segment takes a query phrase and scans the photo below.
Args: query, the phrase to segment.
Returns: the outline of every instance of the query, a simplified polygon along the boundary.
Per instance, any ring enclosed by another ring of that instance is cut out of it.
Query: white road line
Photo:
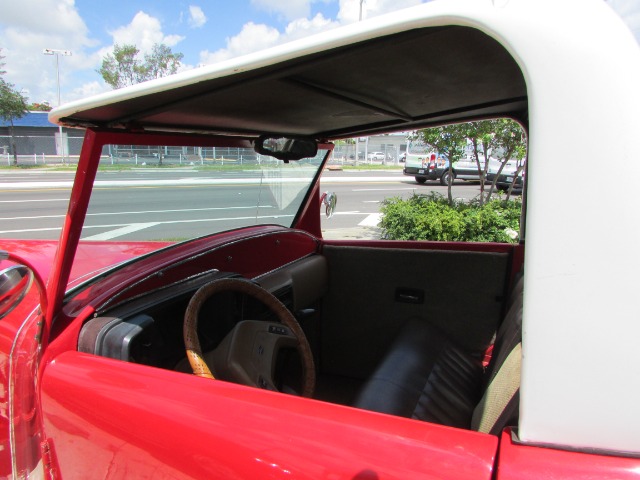
[[[52,199],[39,199],[17,200],[0,200],[0,203],[22,203],[43,202],[48,202],[63,201],[68,202],[70,198],[66,197],[68,198]]]
[[[158,225],[158,222],[150,222],[148,223],[137,223],[99,234],[88,237],[83,238],[83,240],[100,241],[109,240],[118,237],[141,230],[157,225]]]
[[[112,212],[94,213],[88,213],[86,217],[95,217],[119,215],[126,215],[147,214],[158,213],[162,214],[167,213],[182,213],[208,211],[215,211],[220,210],[224,211],[228,210],[255,209],[255,206],[237,206],[235,207],[212,207],[208,208],[186,209],[159,210],[143,211]],[[21,220],[29,220],[51,218],[63,218],[67,215],[61,214],[59,215],[33,216],[17,217],[8,217],[0,218],[0,221]],[[275,208],[271,205],[263,205],[258,208]]]
[[[60,215],[51,215],[37,216],[15,217],[10,217],[0,218],[0,221],[23,220],[35,220],[51,218],[63,218],[66,216],[62,214]]]
[[[241,178],[187,178],[163,180],[96,180],[93,188],[110,187],[178,186],[235,185],[246,185],[269,184],[276,182],[276,184],[287,183],[298,183],[307,184],[312,179],[304,177],[272,177],[268,176],[263,177]],[[27,181],[25,182],[0,182],[0,189],[33,189],[72,188],[73,181]],[[329,177],[321,179],[321,184],[357,182],[373,183],[398,182],[402,178],[389,176],[389,177]]]
[[[0,234],[15,233],[39,232],[50,231],[61,231],[62,227],[60,225],[59,227],[43,228],[24,229],[14,230],[8,230],[0,231]]]
[[[116,181],[98,180],[94,182],[94,188],[119,187],[146,187],[169,186],[197,186],[220,185],[279,185],[283,183],[298,183],[306,185],[311,181],[311,178],[297,177],[254,178],[240,178],[208,179],[197,178],[162,180],[126,180]],[[55,181],[51,182],[31,181],[30,182],[0,183],[0,189],[4,190],[17,189],[35,189],[42,188],[46,189],[59,188],[72,188],[73,181]]]
[[[250,209],[256,210],[256,206],[230,206],[226,207],[209,207],[205,208],[183,209],[156,210],[146,211],[109,212],[97,213],[88,213],[86,217],[93,216],[123,215],[145,214],[160,213],[160,214],[169,213],[177,213],[209,211],[243,210]],[[273,208],[273,205],[261,205],[257,208]]]
[[[378,213],[374,213],[369,215],[362,221],[358,224],[360,226],[377,227],[381,219],[382,215],[382,214]]]
[[[217,222],[232,221],[259,220],[268,219],[291,218],[294,216],[288,214],[286,215],[268,215],[256,216],[234,217],[212,218],[181,220],[173,220],[154,222],[153,225],[187,223]],[[0,234],[29,232],[50,231],[61,230],[61,227],[52,227],[50,228],[40,228],[11,230],[0,230]],[[137,223],[133,224],[122,224],[100,225],[84,225],[83,230],[98,228],[116,228],[119,230],[130,225],[140,225]],[[87,238],[81,238],[84,240]],[[96,237],[97,235],[91,236]]]

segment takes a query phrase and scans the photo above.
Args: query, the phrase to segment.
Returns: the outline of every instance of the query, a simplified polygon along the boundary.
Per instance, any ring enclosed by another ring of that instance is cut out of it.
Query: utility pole
[[[57,90],[57,106],[61,106],[60,85],[59,62],[59,55],[67,56],[71,56],[72,52],[68,50],[48,49],[44,49],[42,54],[49,55],[55,55],[56,61]],[[63,136],[62,128],[59,124],[58,128],[59,130],[59,136],[60,146],[62,158],[62,162],[64,165],[66,155],[65,142]]]

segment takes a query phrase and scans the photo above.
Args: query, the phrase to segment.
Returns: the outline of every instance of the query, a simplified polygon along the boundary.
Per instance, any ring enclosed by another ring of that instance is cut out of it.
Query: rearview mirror
[[[16,265],[0,271],[0,320],[8,315],[22,300],[28,291],[33,280],[33,276],[31,270],[27,267],[23,265]]]
[[[255,143],[254,148],[257,153],[271,156],[283,160],[286,164],[291,160],[299,160],[303,158],[313,157],[317,154],[318,146],[316,141],[310,138],[302,137],[286,137],[270,136],[266,135],[258,138]]]

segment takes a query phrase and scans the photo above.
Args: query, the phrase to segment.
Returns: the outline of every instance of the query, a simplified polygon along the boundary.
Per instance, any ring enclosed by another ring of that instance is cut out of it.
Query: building
[[[62,128],[62,144],[60,140],[60,130],[58,126],[49,122],[48,117],[48,112],[28,112],[25,116],[13,120],[13,142],[16,147],[16,152],[20,162],[25,156],[30,158],[59,157],[66,155],[75,156],[79,155],[85,130]],[[0,153],[3,157],[7,155],[12,155],[11,146],[11,127],[10,122],[0,119]]]

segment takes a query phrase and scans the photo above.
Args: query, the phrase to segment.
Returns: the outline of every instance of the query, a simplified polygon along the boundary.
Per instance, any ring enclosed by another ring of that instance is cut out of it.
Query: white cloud
[[[73,0],[24,0],[20,2],[4,2],[0,19],[0,46],[5,59],[6,80],[16,85],[18,89],[29,90],[29,100],[37,102],[47,100],[53,105],[57,105],[57,81],[55,63],[55,57],[42,55],[43,49],[72,50],[73,56],[59,58],[60,85],[68,85],[74,80],[78,70],[93,68],[92,59],[84,52],[97,45],[97,41],[91,38],[87,27],[77,11]],[[62,87],[62,101],[70,100]]]
[[[74,88],[71,93],[69,100],[74,99],[79,99],[84,98],[95,95],[112,90],[111,88],[102,82],[96,81],[92,81],[83,84],[78,87]]]
[[[241,32],[237,35],[227,39],[226,47],[213,52],[207,50],[200,52],[200,64],[209,64],[267,48],[331,29],[343,24],[358,21],[360,5],[360,0],[340,0],[340,8],[337,21],[326,18],[318,12],[312,19],[308,18],[312,2],[327,2],[331,0],[251,0],[252,5],[262,9],[279,14],[291,20],[282,32],[271,26],[250,22],[244,25]],[[424,0],[363,0],[363,18],[371,17],[392,11],[424,3]]]
[[[278,30],[263,24],[256,24],[250,22],[245,24],[239,34],[226,40],[226,48],[211,52],[205,50],[200,53],[200,63],[205,64],[211,64],[272,46],[278,43],[281,36]]]
[[[190,16],[188,21],[190,28],[200,28],[204,26],[207,22],[207,18],[203,11],[199,6],[191,5],[189,8],[189,14]]]
[[[74,35],[87,36],[87,27],[75,8],[74,0],[25,0],[18,2],[3,2],[2,11],[2,17],[0,17],[0,23],[7,25],[19,30],[36,30],[48,35]]]
[[[165,35],[162,31],[162,27],[160,21],[156,18],[149,15],[142,11],[139,11],[129,24],[110,32],[113,38],[114,43],[121,44],[134,44],[143,53],[147,53],[151,51],[154,44],[158,43],[162,43],[170,47],[174,46],[184,39],[184,36],[174,35]]]
[[[289,23],[285,29],[285,41],[289,41],[325,31],[326,31],[339,26],[339,23],[330,19],[325,18],[322,14],[318,13],[310,20],[306,18],[300,18]]]
[[[425,0],[364,0],[362,3],[362,19],[370,18],[375,16],[420,4],[425,2]],[[361,0],[340,0],[340,8],[337,17],[340,22],[344,24],[359,21]]]
[[[307,18],[310,14],[310,8],[311,0],[251,0],[252,5],[260,9],[275,13],[289,20],[300,18]]]
[[[220,49],[214,52],[204,51],[200,52],[200,64],[210,64],[257,51],[337,27],[338,23],[326,18],[322,14],[318,14],[312,19],[301,18],[288,23],[283,34],[273,27],[262,24],[255,24],[251,22],[245,24],[239,34],[226,40],[226,48]]]

